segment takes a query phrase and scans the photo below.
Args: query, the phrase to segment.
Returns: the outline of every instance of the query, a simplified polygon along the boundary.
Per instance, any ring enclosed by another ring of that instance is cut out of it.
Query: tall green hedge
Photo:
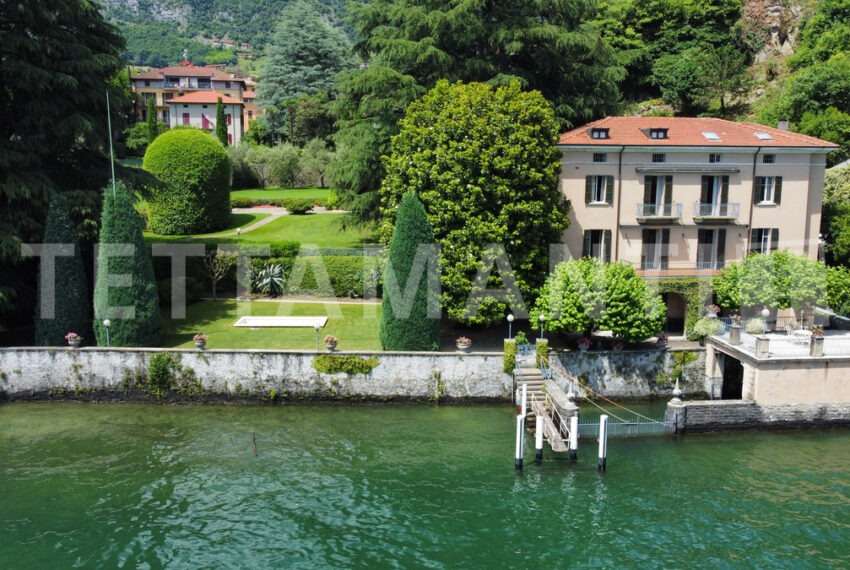
[[[439,350],[439,290],[429,287],[428,271],[437,272],[436,251],[433,232],[422,203],[412,191],[403,196],[399,205],[388,255],[388,261],[384,271],[384,287],[382,305],[382,313],[379,336],[384,350]],[[407,302],[406,288],[409,278],[420,280],[410,303]],[[429,264],[424,256],[417,257],[421,244],[431,248],[433,263]],[[421,269],[420,262],[426,262],[425,271],[418,275]],[[387,287],[390,278],[396,283],[396,287]],[[436,316],[432,314],[436,310]]]
[[[102,324],[103,319],[110,319],[110,345],[115,346],[159,346],[161,319],[156,286],[151,259],[142,235],[141,219],[134,208],[132,193],[123,184],[119,184],[114,193],[111,187],[105,188],[94,294],[95,321],[94,327],[98,345],[106,346],[106,332]],[[122,306],[132,308],[132,314]],[[121,280],[129,280],[126,284]]]
[[[229,221],[230,211],[229,193],[231,172],[230,162],[224,147],[212,136],[197,129],[176,129],[162,134],[149,146],[144,158],[143,168],[156,176],[163,184],[146,190],[150,209],[149,221],[153,231],[162,235],[178,235],[215,232],[224,229]]]
[[[35,337],[37,346],[59,346],[65,344],[65,335],[72,331],[85,338],[91,334],[91,300],[80,251],[76,238],[75,228],[71,219],[67,200],[62,194],[56,194],[50,202],[43,245],[58,244],[71,248],[72,256],[58,256],[54,258],[54,273],[46,277],[53,280],[44,284],[40,275]],[[46,298],[42,293],[45,288]],[[42,257],[42,264],[46,258]]]

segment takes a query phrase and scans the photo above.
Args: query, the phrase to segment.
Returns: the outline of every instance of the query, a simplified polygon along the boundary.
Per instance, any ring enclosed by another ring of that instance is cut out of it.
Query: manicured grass
[[[310,188],[296,188],[292,189],[286,188],[275,188],[259,189],[239,190],[231,192],[231,198],[262,199],[327,199],[332,189],[328,188],[308,187]]]
[[[243,228],[271,215],[267,213],[247,213],[245,214],[231,214],[227,227],[219,232],[211,234],[203,234],[188,236],[162,236],[149,232],[144,232],[144,236],[147,241],[159,243],[199,239],[214,238],[222,234],[232,232],[239,228]]]
[[[242,234],[241,241],[262,244],[286,241],[297,241],[303,244],[313,244],[319,247],[357,247],[367,243],[372,243],[376,241],[370,230],[350,228],[342,231],[340,223],[344,214],[310,214],[308,215],[285,215],[272,222],[253,231]]]
[[[236,300],[204,301],[187,307],[187,319],[169,320],[167,310],[163,314],[166,320],[163,332],[163,348],[190,348],[194,346],[192,336],[200,331],[209,336],[206,348],[316,350],[316,331],[311,328],[250,328],[233,326],[240,316]],[[251,316],[329,316],[328,323],[319,331],[320,349],[324,350],[323,337],[328,334],[336,336],[339,341],[338,350],[381,350],[378,334],[381,305],[301,302],[253,301],[242,303],[241,310],[250,311]]]

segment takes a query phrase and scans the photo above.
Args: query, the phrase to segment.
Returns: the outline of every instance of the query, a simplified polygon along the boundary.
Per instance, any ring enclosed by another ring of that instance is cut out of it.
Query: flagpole
[[[106,93],[107,113],[109,136],[109,142],[110,158],[111,172],[113,195],[113,200],[115,200],[116,194],[116,185],[115,176],[114,159],[113,144],[112,137],[113,139],[111,124],[111,118],[109,96],[109,92],[107,88]]]

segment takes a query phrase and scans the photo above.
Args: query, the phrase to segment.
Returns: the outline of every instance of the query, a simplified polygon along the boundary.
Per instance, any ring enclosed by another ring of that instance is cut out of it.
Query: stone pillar
[[[768,358],[769,354],[769,338],[765,336],[758,336],[756,340],[756,358]]]
[[[687,424],[687,408],[684,402],[673,403],[672,401],[668,403],[665,413],[665,430],[666,432],[675,434],[684,432]]]
[[[551,367],[548,361],[549,355],[549,343],[548,339],[536,339],[536,355],[535,362],[538,367],[544,367],[542,366]],[[541,357],[546,357],[546,362],[541,364]]]
[[[730,344],[736,346],[741,344],[741,325],[735,324],[731,324],[729,334]]]
[[[756,371],[754,366],[742,362],[743,373],[742,376],[742,400],[755,400],[755,377]]]
[[[822,357],[824,354],[824,337],[812,335],[810,338],[810,356],[815,357]]]

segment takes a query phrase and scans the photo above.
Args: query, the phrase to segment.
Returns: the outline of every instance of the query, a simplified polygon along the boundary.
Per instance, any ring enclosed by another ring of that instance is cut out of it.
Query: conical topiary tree
[[[133,205],[131,191],[122,184],[118,184],[114,191],[111,187],[105,188],[97,264],[97,272],[94,290],[95,332],[99,346],[107,346],[106,332],[102,323],[104,319],[110,319],[109,338],[111,346],[159,346],[161,321],[157,291],[150,255],[143,239],[141,220]]]
[[[221,97],[218,97],[216,111],[216,129],[215,127],[216,137],[223,146],[228,147],[228,137],[226,117],[223,103]]]
[[[384,350],[438,350],[440,326],[438,252],[431,227],[422,204],[413,192],[408,192],[403,197],[398,209],[393,233],[389,248],[388,261],[384,272],[382,310],[380,338]],[[415,292],[410,288],[415,285]]]
[[[57,346],[65,344],[65,335],[70,332],[74,332],[83,337],[90,336],[91,326],[91,305],[88,286],[79,247],[77,243],[75,227],[71,219],[67,199],[62,194],[56,194],[52,199],[49,207],[43,244],[47,248],[60,247],[63,251],[44,251],[40,261],[45,264],[47,259],[52,259],[53,273],[39,276],[38,303],[36,310],[36,344],[42,346]]]

